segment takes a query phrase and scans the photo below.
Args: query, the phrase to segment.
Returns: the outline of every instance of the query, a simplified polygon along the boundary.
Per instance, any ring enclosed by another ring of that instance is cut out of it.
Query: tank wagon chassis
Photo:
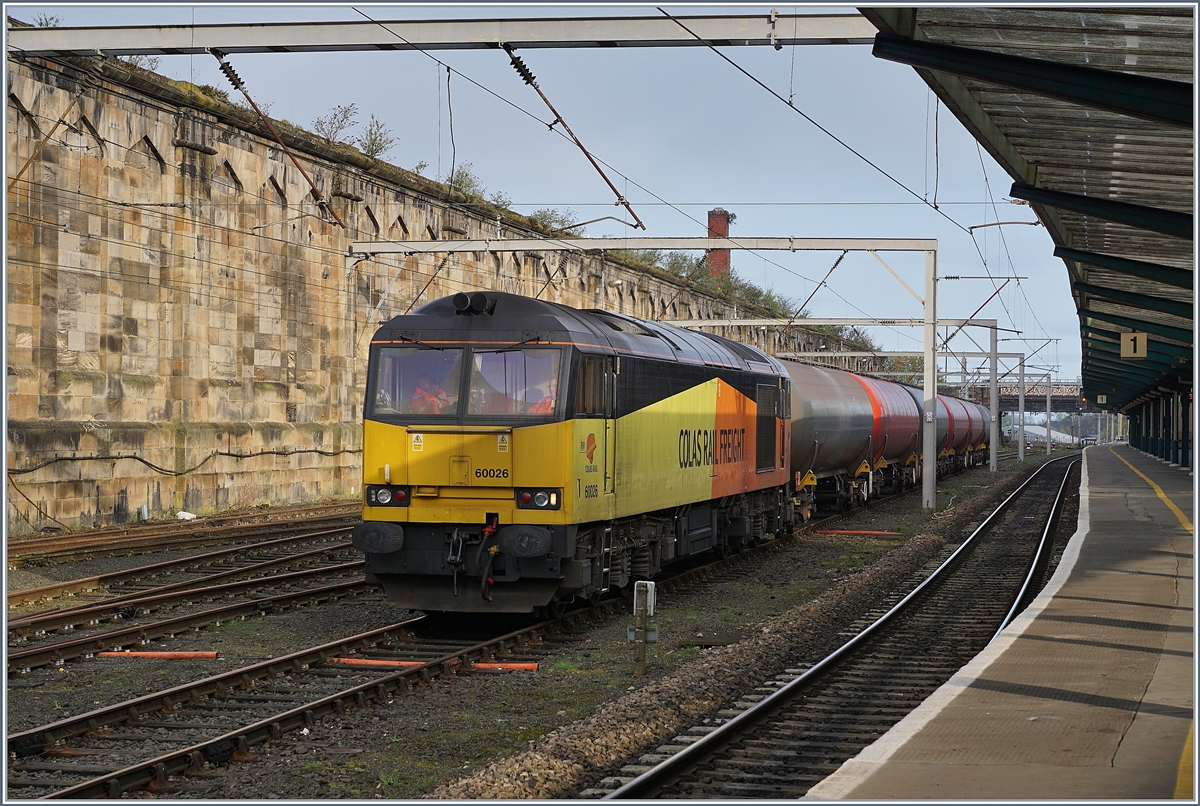
[[[381,585],[390,601],[420,611],[559,613],[572,600],[591,599],[657,575],[670,563],[708,551],[727,554],[786,533],[797,523],[827,511],[843,512],[881,493],[899,493],[919,483],[920,390],[830,369],[779,361],[749,346],[719,337],[601,311],[583,311],[514,295],[476,293],[444,298],[384,324],[372,339],[364,410],[363,519],[352,540],[365,555],[367,578]],[[987,452],[979,406],[939,395],[939,474],[973,465]]]

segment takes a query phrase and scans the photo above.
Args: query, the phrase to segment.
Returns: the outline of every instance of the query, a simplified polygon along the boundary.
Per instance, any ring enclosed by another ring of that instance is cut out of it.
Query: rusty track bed
[[[8,797],[80,798],[113,797],[139,789],[169,790],[168,777],[199,769],[203,764],[249,758],[254,747],[312,724],[321,716],[365,707],[369,701],[388,700],[430,680],[472,670],[476,662],[533,659],[547,651],[541,646],[561,633],[572,620],[604,618],[624,605],[618,600],[520,630],[447,649],[446,641],[421,639],[413,633],[424,617],[329,643],[9,736]],[[417,663],[401,669],[333,665],[338,656]]]
[[[37,588],[7,593],[7,603],[10,608],[18,605],[44,602],[67,596],[112,588],[139,582],[178,572],[198,572],[205,567],[238,560],[241,556],[251,557],[259,553],[271,553],[311,541],[338,540],[349,535],[350,527],[341,527],[333,529],[310,531],[297,535],[255,543],[240,543],[235,546],[201,554],[78,579],[55,583]],[[175,587],[184,587],[192,582],[200,584],[236,575],[240,571],[250,571],[250,566],[207,576],[202,579],[180,583]],[[285,554],[277,559],[282,563],[298,555]],[[349,545],[343,540],[341,546]]]
[[[286,508],[278,510],[207,517],[195,521],[155,523],[141,526],[74,533],[61,533],[9,539],[7,546],[7,561],[10,569],[35,561],[42,562],[60,562],[98,556],[107,556],[217,544],[244,536],[248,538],[291,534],[298,530],[313,529],[325,524],[327,528],[356,520],[361,516],[361,503],[355,502],[346,504]]]

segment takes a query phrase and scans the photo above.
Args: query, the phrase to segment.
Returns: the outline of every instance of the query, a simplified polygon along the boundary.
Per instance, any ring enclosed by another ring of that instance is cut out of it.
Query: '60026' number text
[[[504,469],[477,468],[475,471],[475,478],[494,478],[507,479],[509,476],[509,469]]]

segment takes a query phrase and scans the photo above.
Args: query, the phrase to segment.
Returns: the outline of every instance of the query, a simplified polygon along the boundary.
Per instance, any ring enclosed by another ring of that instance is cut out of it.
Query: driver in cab
[[[547,390],[545,395],[531,406],[528,411],[532,414],[552,414],[554,410],[557,383],[556,379],[552,378],[547,382]]]
[[[429,414],[438,415],[442,414],[443,410],[452,406],[444,389],[436,384],[429,375],[420,375],[417,380],[415,389],[410,400],[410,411],[415,414]]]

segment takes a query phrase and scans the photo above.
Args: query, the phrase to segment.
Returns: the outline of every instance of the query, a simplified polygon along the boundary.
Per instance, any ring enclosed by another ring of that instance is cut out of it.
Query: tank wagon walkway
[[[1193,476],[1125,446],[1102,445],[1086,449],[1079,523],[1055,575],[1038,599],[975,659],[901,723],[805,795],[810,799],[1113,799],[1193,797],[1191,758],[1193,715]]]

